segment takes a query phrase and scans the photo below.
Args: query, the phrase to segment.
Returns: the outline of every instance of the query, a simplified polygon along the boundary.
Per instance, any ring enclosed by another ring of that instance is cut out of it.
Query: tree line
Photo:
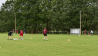
[[[26,29],[28,29],[28,32],[33,29],[34,32],[36,32],[36,28],[39,32],[43,32],[42,31],[45,26],[49,31],[55,30],[60,31],[70,31],[70,28],[80,28],[80,9],[81,11],[81,27],[82,29],[80,30],[84,31],[85,29],[90,30],[92,30],[97,31],[98,29],[98,1],[96,0],[8,0],[3,4],[2,5],[0,9],[0,32],[5,32],[9,31],[13,29],[15,29],[15,15],[16,17],[16,27],[17,25],[16,29],[20,30],[23,29],[21,30]]]

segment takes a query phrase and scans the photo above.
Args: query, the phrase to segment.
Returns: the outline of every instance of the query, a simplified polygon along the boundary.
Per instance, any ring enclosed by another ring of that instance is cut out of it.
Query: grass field
[[[81,35],[80,37],[77,35],[71,35],[55,34],[48,34],[48,37],[49,41],[43,41],[43,35],[41,34],[36,34],[38,35],[34,34],[33,36],[30,34],[26,35],[28,34],[24,35],[24,40],[15,40],[17,41],[13,40],[7,40],[8,35],[4,33],[0,33],[0,56],[98,56],[98,35],[90,36],[86,35],[88,36]],[[13,38],[17,38],[17,39],[19,38],[19,34],[13,34]],[[70,41],[67,40],[70,39]]]

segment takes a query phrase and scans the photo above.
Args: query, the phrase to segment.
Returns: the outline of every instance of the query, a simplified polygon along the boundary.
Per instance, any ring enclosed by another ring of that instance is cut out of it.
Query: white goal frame
[[[70,35],[80,35],[80,28],[70,28]]]

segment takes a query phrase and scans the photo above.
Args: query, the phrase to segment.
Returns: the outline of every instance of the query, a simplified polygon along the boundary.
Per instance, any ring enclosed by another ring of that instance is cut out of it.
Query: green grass
[[[71,35],[55,34],[48,34],[48,37],[49,41],[43,41],[43,37],[45,37],[41,34],[36,34],[38,35],[34,34],[33,36],[30,34],[26,35],[28,34],[24,35],[24,40],[15,40],[17,41],[13,40],[7,40],[8,35],[4,33],[0,33],[0,48],[1,46],[0,51],[0,56],[97,56],[98,54],[98,35],[90,36],[85,36],[83,35],[79,37],[78,35]],[[13,38],[17,38],[17,39],[19,38],[19,34],[13,34]],[[70,39],[70,41],[67,40]],[[30,39],[31,38],[33,39]]]

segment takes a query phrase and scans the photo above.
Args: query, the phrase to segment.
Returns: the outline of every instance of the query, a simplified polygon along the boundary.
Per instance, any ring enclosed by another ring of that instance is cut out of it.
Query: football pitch
[[[30,34],[25,34],[24,36],[24,40],[7,40],[8,34],[4,33],[0,33],[0,56],[97,56],[98,54],[98,35],[91,36],[85,35],[87,36],[81,35],[82,36],[76,35],[72,35],[56,34],[48,34],[48,41],[44,41],[43,38],[44,37],[43,34],[33,34],[33,36]],[[19,34],[13,34],[13,38],[19,39],[17,38],[19,38]],[[70,41],[67,40],[70,39]]]

